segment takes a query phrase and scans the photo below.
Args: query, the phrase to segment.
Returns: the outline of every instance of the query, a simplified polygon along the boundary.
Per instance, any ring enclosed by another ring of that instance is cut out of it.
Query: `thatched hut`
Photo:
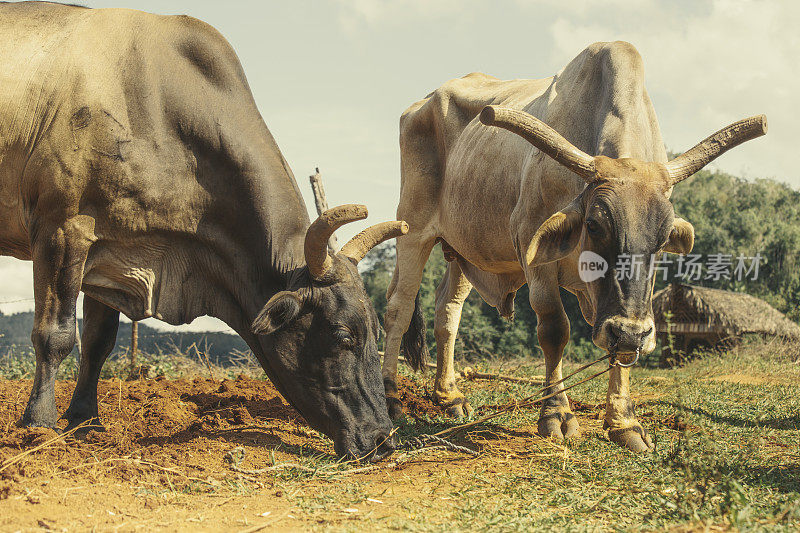
[[[688,355],[699,346],[714,346],[738,341],[745,334],[756,334],[794,339],[800,339],[800,327],[764,301],[748,294],[696,286],[673,283],[653,296],[653,308],[657,334],[663,346],[661,361],[663,365],[673,364],[680,361],[682,355]],[[672,346],[676,353],[670,353],[668,337],[671,333]]]

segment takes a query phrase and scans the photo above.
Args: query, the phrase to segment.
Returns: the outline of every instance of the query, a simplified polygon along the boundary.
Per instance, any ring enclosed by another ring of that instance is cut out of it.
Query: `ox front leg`
[[[387,291],[387,308],[384,324],[386,334],[385,349],[382,372],[389,415],[393,420],[403,417],[403,407],[398,393],[397,382],[398,358],[404,335],[409,329],[408,334],[417,337],[416,346],[423,347],[425,342],[424,331],[415,327],[413,332],[409,330],[413,314],[422,312],[415,304],[425,265],[433,246],[433,241],[422,241],[413,233],[397,238],[397,261],[393,276]]]
[[[538,318],[537,332],[539,343],[544,353],[545,363],[545,376],[547,388],[544,394],[548,395],[564,389],[563,384],[548,386],[552,383],[559,382],[562,378],[562,363],[563,351],[569,339],[570,327],[558,290],[558,285],[555,279],[550,283],[529,283],[531,304]],[[579,435],[579,422],[570,409],[569,401],[564,391],[544,401],[537,426],[539,435],[559,440]]]
[[[434,386],[433,399],[446,410],[448,415],[459,418],[472,414],[472,408],[456,384],[454,366],[454,349],[464,302],[473,287],[463,274],[460,268],[456,262],[450,262],[444,277],[436,291],[436,302],[434,328],[437,348],[437,370]]]
[[[639,422],[635,419],[634,405],[629,393],[630,368],[614,366],[610,372],[609,385],[607,397],[607,405],[604,420],[604,428],[608,430],[610,440],[637,453],[653,450],[653,444],[651,439]]]
[[[82,282],[83,270],[93,230],[93,220],[86,217],[75,217],[61,227],[49,231],[44,228],[37,232],[37,239],[32,243],[35,307],[34,325],[31,337],[36,356],[36,369],[30,398],[21,421],[23,426],[55,428],[57,417],[55,398],[55,378],[61,362],[73,350],[76,340],[76,302]]]
[[[67,430],[72,429],[82,424],[88,429],[104,430],[99,418],[97,396],[97,386],[103,364],[115,345],[119,322],[119,312],[86,295],[84,299],[84,328],[82,337],[83,361],[80,368],[77,382],[70,405],[64,416],[68,423]]]

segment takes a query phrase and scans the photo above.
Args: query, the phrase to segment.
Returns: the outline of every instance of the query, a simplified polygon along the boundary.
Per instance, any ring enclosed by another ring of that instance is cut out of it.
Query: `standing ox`
[[[367,217],[366,208],[355,205],[333,208],[311,224],[293,176],[257,109],[240,64],[230,45],[212,27],[189,17],[165,17],[127,10],[97,10],[43,3],[0,4],[0,190],[0,253],[34,261],[35,322],[32,336],[37,362],[32,392],[22,420],[27,426],[55,426],[54,378],[59,365],[75,344],[76,297],[84,291],[83,361],[71,403],[65,415],[71,428],[88,421],[97,424],[97,383],[101,367],[115,343],[120,312],[137,321],[151,316],[172,324],[188,323],[202,314],[220,318],[244,338],[279,391],[313,426],[333,438],[338,454],[379,458],[392,451],[391,430],[380,373],[376,337],[380,327],[355,266],[371,247],[408,229],[403,222],[388,222],[365,230],[332,256],[327,249],[328,237],[340,225]]]
[[[447,83],[404,112],[400,125],[402,181],[398,215],[409,223],[410,233],[397,241],[397,265],[388,291],[387,336],[383,375],[391,417],[402,413],[395,386],[397,356],[402,342],[411,361],[419,361],[425,348],[419,307],[414,305],[425,263],[436,241],[440,241],[449,265],[436,294],[435,329],[438,359],[434,396],[452,414],[458,416],[471,409],[454,382],[453,351],[463,303],[472,286],[505,317],[512,316],[515,291],[528,282],[531,306],[538,317],[537,337],[545,356],[547,383],[560,381],[562,353],[569,337],[569,324],[559,295],[559,286],[577,295],[584,317],[593,327],[593,342],[601,348],[617,354],[622,363],[633,359],[632,353],[653,351],[655,344],[651,299],[653,279],[646,274],[618,280],[614,268],[620,255],[649,257],[662,251],[685,254],[692,249],[694,234],[691,224],[675,216],[669,198],[671,188],[729,149],[766,131],[765,117],[750,118],[727,127],[668,163],[655,114],[644,86],[642,62],[636,50],[626,42],[592,44],[555,76],[547,79],[502,81],[476,73]],[[629,393],[629,369],[614,365],[610,375],[605,424],[613,441],[635,451],[648,450],[653,444],[635,417]],[[559,438],[575,435],[579,427],[563,391],[544,403],[538,424],[539,434]],[[583,281],[578,272],[578,257],[585,250],[601,256],[611,269],[600,279]]]

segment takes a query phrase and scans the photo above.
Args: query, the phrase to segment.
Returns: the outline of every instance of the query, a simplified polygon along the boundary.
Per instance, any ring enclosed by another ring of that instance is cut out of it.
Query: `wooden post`
[[[318,167],[316,167],[314,175],[309,176],[309,178],[314,196],[317,213],[319,216],[328,209],[328,205],[323,185],[322,186],[321,175]],[[338,242],[335,234],[332,234],[329,240],[329,246],[333,252],[338,249]]]
[[[131,326],[131,335],[130,358],[130,368],[132,372],[135,368],[136,364],[136,358],[138,343],[138,321],[132,321]]]
[[[75,323],[76,331],[76,346],[77,350],[76,357],[76,370],[80,370],[82,355],[81,333],[79,327],[79,323],[76,317]]]

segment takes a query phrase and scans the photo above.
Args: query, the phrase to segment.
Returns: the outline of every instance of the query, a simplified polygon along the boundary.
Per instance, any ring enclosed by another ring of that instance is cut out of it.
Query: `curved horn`
[[[404,221],[388,221],[367,228],[355,236],[342,247],[339,253],[351,259],[357,263],[361,261],[371,249],[384,241],[404,235],[409,231],[408,224]]]
[[[330,237],[338,228],[347,223],[366,218],[368,213],[366,206],[355,204],[348,204],[325,210],[309,227],[305,236],[304,250],[306,262],[309,272],[314,279],[322,279],[332,266],[332,260],[328,252],[328,242]]]
[[[526,112],[499,106],[485,106],[480,115],[480,120],[484,125],[501,127],[522,137],[556,161],[583,178],[587,183],[592,181],[595,176],[594,158],[574,146],[556,131],[545,123]]]
[[[758,115],[738,121],[718,131],[699,143],[688,151],[669,162],[665,166],[670,176],[670,187],[689,177],[701,169],[706,165],[727,151],[747,141],[767,134],[767,120],[765,115]]]

